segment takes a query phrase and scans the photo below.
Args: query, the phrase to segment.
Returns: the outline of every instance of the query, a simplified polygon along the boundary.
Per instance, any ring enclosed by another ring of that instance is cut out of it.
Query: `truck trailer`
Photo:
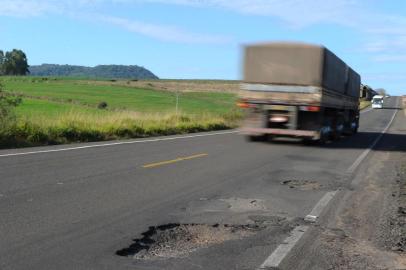
[[[295,137],[310,141],[316,141],[325,142],[331,139],[338,139],[344,134],[352,134],[357,133],[359,122],[360,75],[324,46],[296,43],[266,43],[246,46],[244,51],[243,80],[241,87],[241,93],[238,105],[246,110],[246,117],[240,131],[251,140],[257,140],[279,136]]]

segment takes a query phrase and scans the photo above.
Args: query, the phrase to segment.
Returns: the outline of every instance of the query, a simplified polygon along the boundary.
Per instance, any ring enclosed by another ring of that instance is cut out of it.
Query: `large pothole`
[[[190,253],[200,248],[222,243],[226,241],[240,239],[254,234],[263,229],[263,227],[256,225],[237,225],[217,224],[213,225],[199,224],[166,224],[168,225],[154,226],[149,228],[146,232],[142,233],[143,238],[135,239],[129,247],[116,251],[116,254],[120,256],[132,257],[136,259],[141,259],[145,260],[157,258],[171,258],[184,257]]]
[[[316,181],[306,180],[286,180],[281,182],[282,186],[283,185],[289,186],[289,188],[296,188],[302,190],[316,190],[321,188],[322,186],[321,184]]]

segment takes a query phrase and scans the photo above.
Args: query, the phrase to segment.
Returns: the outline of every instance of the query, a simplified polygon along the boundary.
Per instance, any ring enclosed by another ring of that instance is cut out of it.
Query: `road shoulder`
[[[299,260],[289,266],[293,269],[406,269],[406,241],[405,237],[406,211],[406,159],[404,141],[406,137],[406,120],[403,114],[399,113],[388,132],[377,145],[366,160],[357,170],[353,176],[351,185],[347,189],[342,191],[340,200],[335,204],[324,220],[315,226],[312,234],[316,238],[310,239],[303,250]],[[390,135],[396,133],[396,137]]]

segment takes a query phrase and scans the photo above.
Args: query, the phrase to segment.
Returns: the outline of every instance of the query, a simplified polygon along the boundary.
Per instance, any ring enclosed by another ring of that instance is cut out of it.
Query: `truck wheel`
[[[329,138],[329,134],[327,133],[321,133],[320,135],[320,139],[318,141],[319,145],[324,145],[328,142]]]
[[[351,130],[352,134],[356,134],[358,132],[358,128],[359,126],[358,121],[355,121],[351,123]]]
[[[322,127],[320,131],[320,137],[318,141],[319,144],[322,145],[326,144],[329,140],[331,136],[332,131],[332,127],[331,122],[330,120],[325,120]]]
[[[341,137],[343,133],[344,129],[344,122],[342,118],[338,118],[336,122],[336,124],[334,129],[332,133],[332,139],[335,140],[339,140]]]
[[[266,135],[250,135],[246,136],[246,137],[249,142],[256,142],[265,141],[266,139]]]

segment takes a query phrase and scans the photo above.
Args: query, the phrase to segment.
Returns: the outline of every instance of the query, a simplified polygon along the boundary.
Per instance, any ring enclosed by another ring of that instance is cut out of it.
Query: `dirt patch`
[[[402,269],[403,265],[404,265],[399,257],[392,253],[384,251],[378,248],[370,241],[357,239],[346,234],[346,232],[340,229],[327,229],[321,233],[320,238],[323,249],[331,251],[328,257],[329,269],[338,269],[342,270],[363,269],[378,270],[387,269]]]
[[[296,188],[302,190],[316,190],[321,188],[322,186],[321,184],[316,181],[306,180],[285,180],[280,183],[283,185],[289,186],[289,188]]]
[[[237,225],[217,224],[213,225],[199,224],[166,224],[168,225],[154,226],[149,228],[146,232],[142,233],[143,238],[133,239],[134,243],[128,247],[117,251],[116,254],[120,256],[132,257],[135,259],[147,260],[161,258],[175,258],[184,257],[190,253],[202,248],[217,244],[220,244],[226,241],[240,239],[255,234],[264,228],[257,225]]]
[[[397,181],[399,190],[399,191],[396,195],[396,191],[392,195],[396,197],[397,196],[398,208],[394,218],[391,219],[390,224],[392,227],[392,233],[394,236],[394,240],[391,249],[393,251],[401,252],[406,253],[406,165],[400,166],[398,175],[399,177]]]

